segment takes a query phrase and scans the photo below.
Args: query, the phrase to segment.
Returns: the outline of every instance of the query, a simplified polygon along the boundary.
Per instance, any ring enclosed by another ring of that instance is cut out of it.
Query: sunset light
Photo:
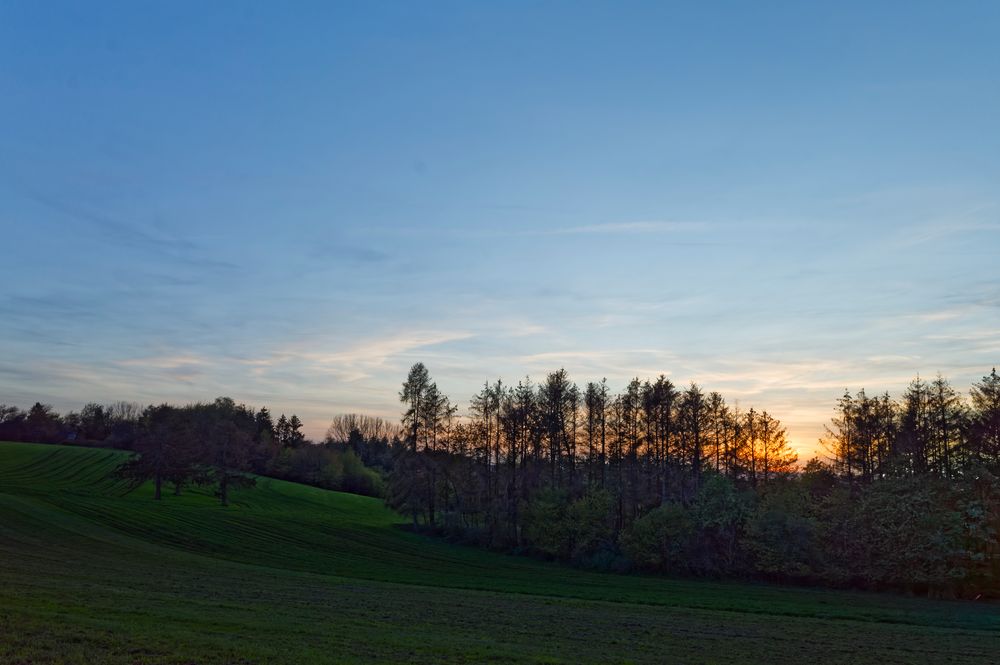
[[[927,664],[1000,662],[1000,16],[1000,0],[791,2],[643,0],[292,0],[0,0],[0,664],[623,663]]]

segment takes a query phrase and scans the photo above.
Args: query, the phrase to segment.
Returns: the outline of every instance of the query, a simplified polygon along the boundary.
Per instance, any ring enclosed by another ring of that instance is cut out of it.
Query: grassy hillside
[[[107,475],[122,459],[121,452],[0,442],[0,663],[108,662],[113,663],[461,662],[649,662],[716,663],[769,662],[988,663],[1000,655],[1000,608],[996,604],[929,601],[895,596],[597,574],[451,545],[404,531],[401,519],[376,500],[267,479],[234,494],[233,505],[223,509],[208,491],[190,491],[154,503],[148,486],[130,493]]]

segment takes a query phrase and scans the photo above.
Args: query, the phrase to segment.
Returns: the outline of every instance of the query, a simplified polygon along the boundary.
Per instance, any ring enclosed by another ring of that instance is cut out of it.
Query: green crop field
[[[590,573],[445,543],[402,530],[403,520],[376,500],[267,479],[235,493],[232,507],[222,508],[208,491],[192,490],[154,503],[148,486],[130,493],[107,474],[124,458],[114,451],[0,442],[0,663],[240,663],[423,662],[876,663],[1000,663],[1000,606],[994,603],[945,602],[885,595]]]

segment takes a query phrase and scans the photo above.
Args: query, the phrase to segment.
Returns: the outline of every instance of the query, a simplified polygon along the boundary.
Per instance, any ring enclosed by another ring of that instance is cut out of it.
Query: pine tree
[[[971,392],[972,409],[970,434],[969,438],[972,461],[989,466],[996,472],[1000,472],[1000,376],[995,368],[980,381],[973,385]]]
[[[424,364],[418,362],[412,366],[399,394],[400,401],[408,406],[403,415],[402,423],[408,434],[408,442],[412,452],[417,452],[421,425],[424,418],[424,405],[431,383],[428,371]]]

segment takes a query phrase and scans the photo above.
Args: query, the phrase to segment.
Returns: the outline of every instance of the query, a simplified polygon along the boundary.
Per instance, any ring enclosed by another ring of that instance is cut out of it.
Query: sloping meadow
[[[591,573],[445,543],[406,531],[403,520],[378,500],[261,478],[255,487],[234,492],[232,506],[220,507],[209,488],[189,489],[155,502],[147,485],[131,491],[111,473],[125,458],[115,451],[0,442],[0,662],[220,663],[225,662],[528,662],[783,662],[990,662],[1000,651],[1000,609],[995,604],[930,601],[896,596]]]

